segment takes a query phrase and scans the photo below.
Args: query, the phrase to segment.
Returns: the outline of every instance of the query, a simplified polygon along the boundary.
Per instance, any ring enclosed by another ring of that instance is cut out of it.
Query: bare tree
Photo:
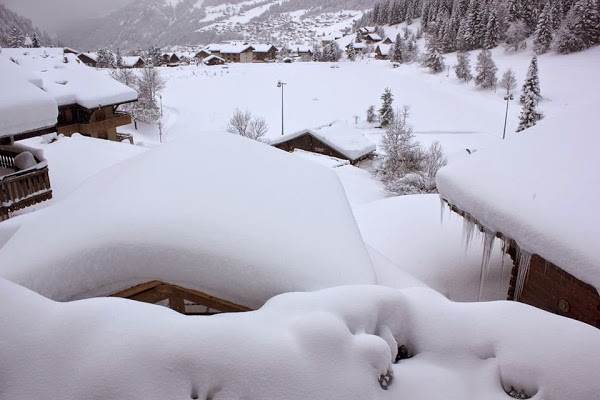
[[[515,74],[513,70],[509,68],[509,69],[505,71],[499,83],[499,87],[506,89],[506,93],[508,94],[517,87],[517,82]]]
[[[147,67],[142,69],[141,73],[137,80],[138,91],[140,98],[144,98],[148,99],[153,102],[155,102],[157,97],[164,89],[166,85],[166,81],[160,74],[157,69],[151,67]]]
[[[235,109],[234,113],[227,125],[227,132],[235,134],[259,141],[263,141],[268,130],[268,126],[265,119],[261,117],[254,117],[248,110],[242,111],[239,109]]]

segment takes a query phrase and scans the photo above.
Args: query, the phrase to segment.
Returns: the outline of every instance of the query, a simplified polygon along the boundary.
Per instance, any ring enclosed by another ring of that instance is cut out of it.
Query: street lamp
[[[504,99],[506,102],[506,108],[504,125],[503,136],[503,141],[505,138],[507,121],[508,110],[509,106],[509,102],[514,99],[513,95],[508,93],[507,94],[504,98]]]
[[[278,89],[280,86],[281,90],[281,95],[282,97],[281,102],[281,131],[282,137],[284,134],[284,85],[288,84],[287,83],[283,83],[280,79],[277,84]]]

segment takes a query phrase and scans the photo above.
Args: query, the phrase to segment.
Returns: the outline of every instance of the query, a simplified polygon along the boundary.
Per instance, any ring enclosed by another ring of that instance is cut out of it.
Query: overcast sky
[[[101,16],[134,0],[104,0],[100,1],[94,0],[0,0],[5,5],[12,10],[32,20],[35,25],[50,32],[60,29],[64,25],[83,18],[89,18],[97,16]]]

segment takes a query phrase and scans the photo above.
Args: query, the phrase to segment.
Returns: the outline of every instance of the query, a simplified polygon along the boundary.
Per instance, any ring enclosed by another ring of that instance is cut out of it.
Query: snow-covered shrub
[[[526,25],[523,21],[519,20],[520,21],[515,21],[510,24],[506,36],[505,48],[508,52],[510,50],[515,51],[526,48],[527,44],[526,41],[528,34]]]
[[[268,130],[268,126],[264,118],[260,117],[254,117],[248,110],[242,111],[237,108],[227,125],[227,132],[235,134],[259,141],[264,141],[264,137]]]

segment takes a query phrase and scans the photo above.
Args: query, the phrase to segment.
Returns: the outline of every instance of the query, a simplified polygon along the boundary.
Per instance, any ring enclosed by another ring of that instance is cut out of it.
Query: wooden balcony
[[[112,117],[99,121],[84,123],[78,123],[67,125],[57,127],[57,132],[66,136],[70,136],[75,133],[79,133],[83,135],[105,139],[118,140],[116,136],[112,138],[109,132],[114,132],[118,127],[130,124],[132,121],[131,116],[127,113],[117,112]]]
[[[9,218],[12,212],[22,209],[52,198],[52,193],[47,164],[45,160],[36,158],[37,164],[33,167],[18,171],[15,166],[14,160],[16,156],[24,150],[15,146],[5,146],[0,149],[0,168],[3,172],[8,173],[0,176],[0,222]]]

